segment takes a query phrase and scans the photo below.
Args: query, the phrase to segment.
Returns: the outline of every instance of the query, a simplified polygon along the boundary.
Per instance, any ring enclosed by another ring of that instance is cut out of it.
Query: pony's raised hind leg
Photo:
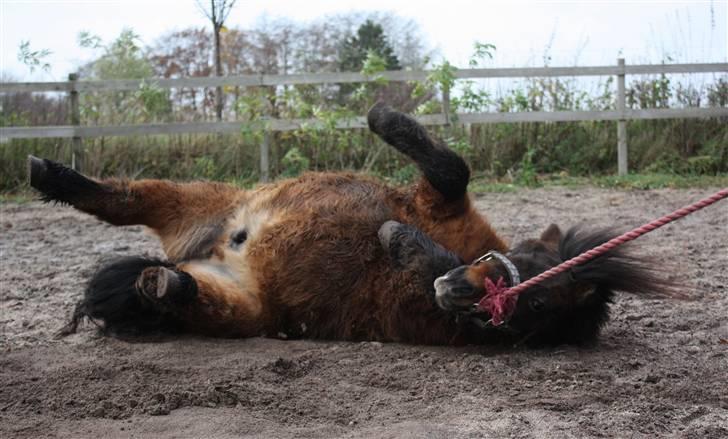
[[[386,142],[414,160],[425,176],[417,185],[413,202],[417,215],[410,219],[426,234],[436,242],[447,243],[448,249],[457,253],[460,257],[469,262],[489,250],[506,251],[506,246],[487,222],[473,207],[467,192],[470,174],[468,166],[461,157],[441,142],[432,138],[425,129],[414,118],[394,110],[379,102],[369,110],[368,117],[369,128]]]
[[[465,197],[470,175],[470,170],[463,159],[441,142],[434,139],[429,135],[426,129],[413,118],[403,113],[396,111],[380,102],[374,105],[369,111],[367,117],[369,128],[383,140],[414,160],[417,165],[423,173],[430,190],[436,192],[441,199],[439,201],[444,204],[458,202]]]
[[[29,156],[30,185],[40,191],[44,200],[70,204],[77,209],[93,215],[102,220],[115,225],[145,225],[151,227],[160,237],[170,260],[178,261],[195,257],[204,257],[222,231],[224,221],[240,203],[243,192],[229,185],[207,182],[179,183],[163,180],[148,180],[130,181],[116,178],[97,180],[89,178],[56,162]]]

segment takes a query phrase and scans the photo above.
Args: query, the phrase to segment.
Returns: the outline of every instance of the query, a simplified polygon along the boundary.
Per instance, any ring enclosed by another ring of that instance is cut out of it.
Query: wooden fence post
[[[626,107],[625,84],[625,60],[622,58],[618,58],[618,62],[619,72],[617,76],[617,100],[616,105],[619,116],[617,123],[618,155],[618,175],[623,176],[628,174],[628,154],[626,120]]]
[[[444,84],[442,92],[442,111],[445,118],[445,126],[449,129],[451,122],[450,91],[450,87]]]
[[[265,183],[270,181],[269,166],[270,147],[270,143],[271,133],[267,126],[264,130],[263,137],[260,148],[260,181]],[[264,119],[267,124],[268,119]]]
[[[268,183],[270,180],[270,152],[271,130],[270,124],[271,116],[271,104],[267,94],[268,88],[266,87],[261,87],[256,90],[263,92],[260,97],[261,113],[260,121],[262,122],[263,137],[260,141],[260,174],[258,178],[261,183]]]
[[[78,79],[78,73],[72,73],[68,75],[69,87],[70,109],[70,123],[75,127],[80,125],[79,94],[76,87],[76,83]],[[72,140],[72,169],[82,172],[83,164],[83,148],[82,139],[74,133]]]

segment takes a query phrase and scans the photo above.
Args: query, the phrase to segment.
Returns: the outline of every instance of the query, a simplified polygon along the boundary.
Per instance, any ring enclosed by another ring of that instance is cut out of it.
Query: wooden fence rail
[[[425,80],[432,72],[427,70],[417,71],[380,71],[375,78],[358,73],[340,72],[308,74],[270,75],[265,74],[216,77],[178,78],[153,78],[142,80],[94,80],[73,82],[24,82],[0,83],[0,93],[37,92],[69,92],[73,90],[81,92],[108,91],[129,91],[138,90],[143,83],[152,84],[161,88],[186,88],[228,86],[265,86],[340,83],[356,83],[377,81],[381,78],[394,82],[415,81]],[[454,74],[457,79],[499,78],[578,76],[608,76],[612,75],[698,73],[728,72],[728,63],[705,63],[703,64],[679,64],[567,67],[505,68],[471,69],[458,69]]]
[[[243,124],[249,124],[250,128],[265,130],[267,140],[269,132],[297,130],[304,126],[316,127],[322,123],[315,119],[270,119],[254,122],[200,122],[97,126],[81,126],[78,104],[79,93],[86,92],[138,90],[144,83],[162,88],[185,88],[231,86],[249,87],[312,84],[373,82],[383,79],[396,82],[425,80],[432,71],[386,71],[372,77],[357,73],[329,73],[282,75],[247,75],[220,77],[130,80],[77,81],[77,75],[70,75],[66,82],[0,83],[0,93],[39,92],[69,92],[71,109],[70,118],[71,126],[0,127],[0,139],[43,138],[56,137],[73,139],[74,167],[80,168],[82,138],[103,136],[154,135],[189,133],[239,133]],[[455,79],[464,79],[617,75],[616,111],[576,111],[449,114],[449,90],[443,90],[443,114],[419,116],[417,120],[426,125],[447,125],[451,123],[499,123],[589,121],[617,121],[618,137],[618,171],[621,176],[627,173],[627,150],[626,125],[627,120],[678,118],[728,118],[728,107],[636,110],[626,109],[625,76],[632,74],[719,73],[728,73],[728,63],[637,65],[625,65],[623,58],[615,66],[515,68],[461,69],[454,72]],[[364,117],[356,117],[338,122],[337,128],[363,128],[367,125]],[[261,178],[265,180],[268,175],[268,140],[261,143]]]

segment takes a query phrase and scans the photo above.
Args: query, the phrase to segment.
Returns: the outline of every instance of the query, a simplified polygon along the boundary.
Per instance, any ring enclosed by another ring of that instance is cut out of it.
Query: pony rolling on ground
[[[311,173],[248,190],[213,182],[174,183],[162,180],[93,180],[49,160],[29,158],[31,185],[42,193],[45,200],[66,203],[117,226],[139,224],[150,227],[160,238],[167,260],[123,256],[103,264],[93,276],[67,330],[74,331],[79,320],[86,316],[102,324],[104,329],[115,334],[180,331],[227,337],[278,336],[349,340],[371,340],[434,344],[527,340],[529,344],[579,343],[594,340],[608,317],[609,306],[617,290],[638,293],[656,292],[661,284],[639,260],[619,249],[521,294],[508,322],[496,328],[486,324],[490,316],[470,313],[471,307],[484,293],[484,279],[513,281],[515,269],[524,280],[613,237],[609,231],[592,232],[576,227],[564,234],[553,224],[538,239],[528,240],[510,249],[473,206],[466,191],[471,173],[462,158],[434,139],[412,118],[378,103],[367,114],[370,129],[417,164],[424,176],[416,185],[396,189],[368,177],[347,173]],[[493,250],[496,258],[477,258]]]

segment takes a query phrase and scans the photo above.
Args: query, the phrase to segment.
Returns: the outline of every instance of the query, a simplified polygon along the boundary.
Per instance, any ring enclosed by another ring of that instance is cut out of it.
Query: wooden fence
[[[374,82],[383,79],[394,82],[426,80],[431,71],[386,71],[371,77],[358,73],[333,73],[278,75],[244,75],[236,76],[168,79],[79,81],[77,75],[71,74],[67,82],[0,83],[0,93],[39,92],[68,92],[70,99],[70,126],[0,127],[0,138],[73,138],[74,151],[81,151],[82,139],[91,137],[193,133],[238,133],[244,123],[268,131],[287,131],[299,129],[302,125],[315,126],[322,123],[315,119],[267,119],[255,122],[198,122],[145,124],[106,126],[82,126],[78,105],[80,93],[85,92],[138,90],[145,83],[161,88],[185,88],[231,86],[249,87],[312,84]],[[692,73],[728,73],[728,63],[640,65],[625,65],[623,58],[618,60],[617,66],[515,68],[465,69],[455,70],[455,79],[509,78],[575,76],[601,76],[612,75],[617,77],[616,109],[605,111],[576,111],[488,113],[466,113],[451,115],[449,107],[449,90],[443,90],[443,112],[439,114],[418,116],[417,120],[426,125],[449,125],[453,119],[459,123],[511,123],[524,122],[617,121],[618,139],[618,174],[626,175],[628,153],[626,124],[627,120],[679,118],[728,118],[728,108],[643,109],[637,110],[626,109],[625,75]],[[265,136],[261,146],[261,180],[268,180],[269,136]],[[338,128],[366,128],[365,116],[339,121]]]

